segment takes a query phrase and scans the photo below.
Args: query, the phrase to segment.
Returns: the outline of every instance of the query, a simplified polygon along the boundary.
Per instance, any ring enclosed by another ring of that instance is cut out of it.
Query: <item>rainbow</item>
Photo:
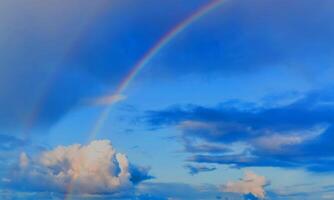
[[[184,31],[187,27],[197,20],[205,15],[217,7],[222,3],[222,0],[214,0],[201,7],[196,11],[185,19],[172,28],[169,32],[166,33],[141,57],[131,69],[127,75],[120,83],[113,94],[110,96],[116,96],[120,95],[124,92],[131,82],[155,55],[180,33]],[[112,103],[102,111],[89,135],[89,140],[94,139],[105,123],[111,111],[113,103]]]
[[[224,0],[213,0],[208,3],[202,6],[197,10],[189,16],[180,22],[169,31],[162,36],[135,64],[131,69],[112,94],[111,97],[115,97],[121,95],[127,88],[131,82],[155,55],[180,33],[184,31],[190,25],[205,15],[219,6]],[[105,123],[112,109],[112,106],[115,101],[109,104],[101,113],[95,123],[89,135],[89,141],[94,139]],[[73,180],[69,183],[67,192],[64,199],[67,200],[70,198],[70,195],[73,188]]]

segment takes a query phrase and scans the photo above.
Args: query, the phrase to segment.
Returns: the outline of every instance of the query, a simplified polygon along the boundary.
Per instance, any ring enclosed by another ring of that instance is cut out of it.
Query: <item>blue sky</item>
[[[207,0],[177,1],[131,0],[103,0],[99,1],[79,0],[64,1],[13,0],[0,2],[0,199],[150,199],[223,199],[314,200],[334,198],[334,142],[334,108],[333,59],[334,47],[333,0],[292,1],[258,0],[223,0],[214,8],[189,24],[179,32],[149,60],[121,94],[112,95],[135,64],[165,35],[190,16],[213,1]],[[110,112],[96,134],[91,134],[103,112],[109,108]]]

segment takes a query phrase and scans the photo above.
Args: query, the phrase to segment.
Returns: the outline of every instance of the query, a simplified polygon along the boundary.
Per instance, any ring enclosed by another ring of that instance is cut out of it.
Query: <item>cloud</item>
[[[148,167],[137,166],[130,164],[130,166],[129,171],[131,172],[131,176],[130,180],[133,184],[137,184],[143,181],[143,180],[154,179],[155,177],[149,174],[149,172],[150,168]]]
[[[193,153],[226,153],[231,151],[231,146],[229,146],[222,144],[218,143],[208,142],[199,141],[193,138],[182,137],[185,151]]]
[[[135,165],[130,164],[125,154],[117,153],[108,140],[97,140],[85,145],[76,144],[68,146],[59,146],[52,150],[43,152],[35,158],[29,158],[25,152],[21,153],[17,170],[10,176],[7,179],[6,187],[20,191],[39,192],[53,192],[63,194],[69,192],[72,194],[105,194],[117,196],[127,195],[133,193],[134,186],[144,180],[153,178],[148,173],[148,168],[139,167],[138,169]]]
[[[263,106],[261,104],[245,108],[244,103],[232,105],[224,102],[216,107],[206,107],[194,105],[176,106],[164,110],[156,111],[149,111],[144,119],[152,128],[161,128],[171,126],[176,127],[181,133],[181,141],[183,142],[185,151],[194,154],[187,160],[202,163],[216,163],[229,165],[234,167],[265,166],[293,168],[299,167],[315,172],[324,172],[334,170],[331,166],[334,162],[332,159],[334,150],[333,145],[334,131],[334,105],[330,102],[334,102],[333,89],[327,87],[326,89],[310,91],[294,101],[281,105],[276,104]]]
[[[267,183],[267,182],[264,176],[260,176],[252,172],[248,171],[249,172],[245,172],[244,178],[238,181],[230,181],[226,183],[223,187],[223,191],[226,192],[238,193],[246,195],[250,193],[259,198],[264,199],[265,197],[265,192],[264,187]]]
[[[202,172],[208,172],[216,170],[216,167],[210,167],[202,165],[192,165],[188,164],[184,166],[186,167],[184,168],[188,169],[189,173],[189,174],[194,175],[195,175]]]
[[[299,145],[308,141],[315,139],[323,133],[328,128],[325,126],[323,127],[321,126],[317,127],[315,127],[309,130],[302,130],[297,133],[294,132],[290,133],[269,133],[268,132],[266,136],[261,136],[257,138],[252,142],[254,146],[261,149],[273,152],[283,152],[286,147],[290,146]]]

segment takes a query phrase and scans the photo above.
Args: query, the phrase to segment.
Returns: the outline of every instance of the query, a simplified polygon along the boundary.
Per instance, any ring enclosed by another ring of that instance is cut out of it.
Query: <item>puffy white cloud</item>
[[[265,192],[264,187],[267,183],[265,178],[264,176],[260,176],[252,172],[248,171],[247,173],[246,171],[244,178],[238,181],[232,181],[226,182],[228,183],[223,186],[223,191],[226,192],[238,193],[243,194],[245,195],[250,193],[259,198],[263,199],[265,196]]]
[[[123,154],[117,153],[108,140],[97,140],[85,145],[76,144],[68,146],[59,146],[52,150],[43,152],[36,157],[29,159],[25,152],[20,155],[19,170],[13,174],[10,181],[12,187],[32,191],[47,191],[65,193],[69,192],[76,194],[130,194],[133,190],[135,184],[141,181],[152,177],[148,175],[146,168],[137,168],[129,163],[127,157]],[[134,177],[132,177],[132,170],[134,173]]]

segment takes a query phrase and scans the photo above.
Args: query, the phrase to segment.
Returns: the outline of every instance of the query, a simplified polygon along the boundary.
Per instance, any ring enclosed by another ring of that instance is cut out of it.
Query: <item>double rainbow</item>
[[[121,95],[126,90],[129,85],[140,72],[150,61],[155,55],[180,33],[184,31],[187,27],[213,10],[219,6],[223,1],[221,0],[213,0],[208,3],[202,6],[186,18],[180,22],[169,31],[162,36],[145,54],[141,57],[131,69],[125,77],[120,83],[116,89],[111,95],[115,97]],[[113,103],[110,103],[101,113],[95,123],[89,135],[89,140],[93,140],[100,131],[107,119],[112,109]],[[67,192],[64,199],[69,200],[73,187],[73,182],[76,180],[72,180],[69,184],[67,188]]]

